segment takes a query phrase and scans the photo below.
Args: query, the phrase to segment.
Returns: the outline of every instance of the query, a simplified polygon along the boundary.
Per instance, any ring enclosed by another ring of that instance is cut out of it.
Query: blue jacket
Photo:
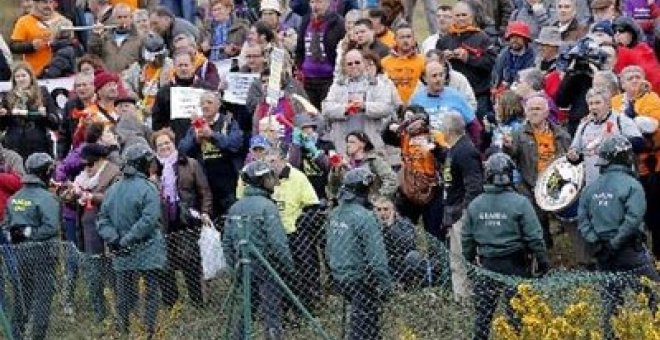
[[[632,170],[620,165],[610,165],[603,169],[601,175],[584,189],[580,197],[578,213],[578,229],[587,242],[591,243],[602,242],[608,242],[615,251],[644,235],[643,225],[646,208],[645,193],[640,183],[634,176]]]
[[[491,76],[491,87],[498,87],[503,81],[510,85],[516,80],[519,71],[527,68],[534,67],[535,63],[535,54],[529,43],[522,55],[516,55],[512,53],[509,47],[504,48],[497,57]]]
[[[124,177],[109,188],[106,193],[97,218],[97,230],[102,239],[107,243],[119,242],[121,251],[113,260],[113,268],[118,271],[133,270],[147,270],[162,269],[166,263],[166,244],[161,232],[161,205],[159,192],[155,184],[148,180],[143,174],[137,173],[133,174],[125,172]]]

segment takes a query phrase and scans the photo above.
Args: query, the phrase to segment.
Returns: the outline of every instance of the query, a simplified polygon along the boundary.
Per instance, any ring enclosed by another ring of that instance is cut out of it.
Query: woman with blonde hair
[[[58,128],[59,118],[56,112],[56,106],[46,87],[39,85],[32,69],[27,63],[19,62],[14,65],[11,78],[12,89],[6,94],[0,105],[0,131],[5,133],[3,145],[7,148],[15,151],[25,159],[31,154],[37,152],[43,152],[53,155],[53,144],[50,133]]]

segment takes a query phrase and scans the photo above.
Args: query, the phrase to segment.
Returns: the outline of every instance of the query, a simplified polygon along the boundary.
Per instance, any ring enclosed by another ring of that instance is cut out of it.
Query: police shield
[[[542,210],[550,212],[560,212],[568,208],[577,201],[580,192],[584,186],[585,178],[585,172],[583,163],[576,165],[571,164],[564,156],[553,161],[538,177],[534,192],[535,199],[538,205]]]

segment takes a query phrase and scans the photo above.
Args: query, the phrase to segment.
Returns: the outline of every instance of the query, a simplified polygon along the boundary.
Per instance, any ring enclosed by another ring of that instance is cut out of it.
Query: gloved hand
[[[614,254],[614,250],[611,245],[609,241],[602,241],[599,246],[597,251],[596,251],[595,255],[599,263],[601,263],[609,261]]]
[[[292,135],[292,142],[294,145],[303,146],[304,141],[304,137],[300,128],[294,128]]]
[[[547,259],[537,259],[537,275],[540,277],[544,276],[548,273],[550,269],[550,265]]]
[[[316,140],[313,138],[305,138],[302,145],[303,148],[312,155],[313,158],[316,158],[321,152],[316,145]]]
[[[26,227],[19,226],[15,227],[10,228],[10,240],[12,244],[16,244],[21,243],[27,240],[28,237],[31,232],[31,227]]]
[[[119,254],[121,250],[119,242],[119,238],[115,240],[107,243],[108,250],[109,250],[111,254],[115,255]]]

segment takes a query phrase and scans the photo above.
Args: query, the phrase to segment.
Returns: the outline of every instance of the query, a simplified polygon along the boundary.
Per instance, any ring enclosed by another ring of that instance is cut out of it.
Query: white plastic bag
[[[200,248],[204,280],[209,280],[216,277],[227,268],[227,263],[223,251],[221,240],[221,234],[212,226],[203,226],[201,232],[200,238],[198,242]]]

